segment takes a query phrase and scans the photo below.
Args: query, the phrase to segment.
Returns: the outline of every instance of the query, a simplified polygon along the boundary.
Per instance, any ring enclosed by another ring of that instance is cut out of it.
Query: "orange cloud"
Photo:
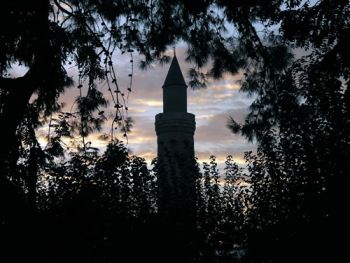
[[[163,102],[159,100],[148,100],[138,99],[132,104],[139,105],[137,104],[141,105],[153,107],[161,107],[163,104]]]

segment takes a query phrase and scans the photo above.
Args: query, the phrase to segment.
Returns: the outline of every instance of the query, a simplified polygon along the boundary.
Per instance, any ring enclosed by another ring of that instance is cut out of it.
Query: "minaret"
[[[194,211],[195,197],[195,173],[194,150],[195,115],[187,112],[187,87],[175,53],[163,86],[163,113],[156,114],[155,127],[157,136],[159,173],[158,183],[159,189],[159,213],[167,218],[177,221],[188,221],[188,217],[191,217]]]

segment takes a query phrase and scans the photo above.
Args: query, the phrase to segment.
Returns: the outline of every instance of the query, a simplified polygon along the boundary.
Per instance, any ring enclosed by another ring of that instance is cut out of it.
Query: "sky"
[[[195,90],[188,87],[187,91],[188,97],[188,112],[195,114],[196,118],[196,129],[194,138],[195,144],[195,153],[200,163],[207,161],[211,155],[215,155],[220,166],[222,166],[227,155],[231,155],[238,164],[244,164],[243,156],[245,151],[255,150],[255,146],[240,135],[234,134],[226,127],[229,117],[233,117],[237,122],[242,122],[247,114],[252,98],[239,91],[240,87],[241,74],[224,76],[221,80],[209,80],[207,87]],[[157,143],[154,123],[156,114],[162,112],[162,87],[171,62],[162,66],[155,64],[145,71],[137,67],[141,59],[135,55],[134,59],[133,83],[127,106],[129,110],[127,115],[134,120],[134,126],[128,135],[127,148],[133,154],[145,158],[148,163],[157,155]],[[127,89],[130,80],[128,76],[132,70],[129,55],[118,56],[114,62],[118,83],[122,91]],[[187,74],[192,65],[185,62],[185,46],[181,45],[176,48],[176,54],[185,79],[188,84]],[[75,99],[79,94],[79,90],[74,86],[70,88],[60,97],[60,101],[65,102],[66,106],[64,110],[69,110],[72,106]],[[99,148],[103,153],[107,142],[99,139],[100,133],[93,133],[86,139],[92,142],[92,146]],[[47,127],[43,127],[39,132],[39,141],[46,145]],[[107,86],[102,82],[96,86],[109,98]],[[112,116],[114,112],[113,104],[112,103],[104,110],[106,115]],[[107,133],[111,130],[111,119],[105,124],[102,132]],[[70,75],[76,75],[75,68],[67,70]],[[173,50],[169,48],[168,55],[173,56]],[[125,138],[120,134],[121,139],[126,143]]]
[[[240,87],[241,74],[224,76],[221,80],[209,80],[207,88],[196,90],[188,89],[188,111],[196,115],[196,130],[194,138],[195,144],[195,152],[200,162],[208,160],[210,155],[215,155],[219,163],[223,164],[227,155],[232,155],[235,161],[240,164],[244,163],[243,156],[246,151],[255,150],[256,145],[247,142],[245,138],[232,132],[226,127],[229,117],[233,117],[237,122],[243,122],[252,101],[247,95],[239,91]],[[162,88],[170,63],[165,65],[154,65],[146,71],[134,66],[132,92],[128,100],[129,115],[134,121],[132,132],[128,134],[127,147],[131,153],[145,158],[149,163],[157,154],[157,143],[154,123],[156,114],[162,112]],[[129,75],[131,71],[130,56],[118,56],[114,62],[118,83],[122,90],[127,88],[129,84]],[[177,57],[185,79],[188,84],[187,72],[192,66],[185,62],[185,44],[178,43],[176,50]],[[70,108],[79,91],[75,88],[71,88],[61,98]],[[98,139],[99,134],[89,135],[94,147],[99,147],[103,152],[106,142]],[[103,93],[108,94],[106,85],[102,83],[99,87]],[[104,132],[110,132],[110,120],[105,126]],[[136,56],[133,58],[135,65],[139,65],[140,58]],[[114,110],[111,105],[106,111],[113,115]],[[306,51],[297,50],[295,55],[301,54]],[[167,53],[172,56],[173,52],[171,47]],[[312,5],[317,1],[312,0],[308,3]],[[278,31],[278,26],[269,29]],[[256,28],[263,27],[258,22]]]
[[[227,155],[232,155],[235,161],[240,164],[244,163],[243,156],[246,151],[255,150],[256,146],[241,136],[233,133],[226,127],[229,117],[233,117],[237,122],[242,122],[252,101],[247,95],[239,91],[240,87],[241,74],[224,76],[221,80],[209,80],[207,88],[196,90],[188,89],[188,111],[196,115],[196,130],[194,138],[195,144],[195,152],[200,162],[208,160],[210,155],[215,155],[219,163],[223,164]],[[131,153],[145,158],[149,164],[157,154],[157,143],[154,123],[156,114],[162,112],[162,88],[170,63],[163,65],[153,65],[146,71],[142,70],[136,66],[134,67],[132,91],[128,101],[129,115],[134,121],[133,129],[128,135],[127,147]],[[129,84],[131,69],[130,58],[127,54],[123,56],[117,56],[114,62],[118,83],[122,90],[126,90]],[[186,81],[188,83],[187,71],[193,66],[185,62],[185,44],[178,43],[176,50],[176,54]],[[65,110],[69,110],[79,94],[79,90],[74,86],[64,93],[59,99],[67,104]],[[93,133],[86,139],[91,141],[93,147],[98,147],[102,153],[107,143],[99,139],[100,133]],[[45,146],[48,128],[44,126],[38,133],[40,142]],[[107,86],[101,83],[97,87],[108,97]],[[105,111],[108,115],[113,116],[114,110],[112,103]],[[109,133],[111,120],[109,120],[104,127],[103,133]],[[77,76],[76,68],[68,69],[69,75]],[[133,58],[135,65],[139,65],[140,58],[136,56]],[[172,56],[173,52],[171,47],[168,51],[168,55]],[[13,75],[21,75],[21,68]],[[120,139],[125,140],[121,134]],[[257,27],[262,26],[257,23]]]
[[[196,155],[200,161],[208,160],[209,156],[213,155],[217,156],[219,162],[223,162],[227,155],[232,155],[237,163],[243,163],[243,155],[245,151],[252,150],[256,147],[252,143],[248,143],[242,136],[233,134],[226,126],[230,115],[238,121],[243,121],[252,99],[245,94],[239,91],[241,75],[238,74],[234,76],[227,75],[221,80],[216,81],[210,80],[208,84],[207,88],[194,90],[188,87],[188,112],[195,114],[196,118],[196,130],[194,139],[195,143],[195,151]],[[171,63],[163,65],[154,65],[146,71],[142,70],[136,66],[134,67],[133,82],[133,91],[130,95],[128,103],[129,115],[135,122],[132,131],[128,136],[128,148],[133,154],[144,157],[148,162],[156,156],[157,145],[154,122],[156,114],[162,112],[162,86]],[[116,64],[116,68],[120,86],[124,87],[128,85],[130,68],[129,58],[125,59],[121,58]],[[187,73],[192,66],[185,62],[185,47],[177,47],[176,54],[186,81],[188,83]],[[171,57],[174,51],[170,50],[167,52]],[[134,58],[135,64],[138,65],[138,58]]]
[[[240,75],[235,76],[227,76],[223,79],[219,81],[210,81],[207,88],[198,90],[192,90],[189,86],[188,91],[188,111],[196,115],[196,130],[194,139],[195,143],[195,152],[200,161],[207,160],[210,155],[215,155],[222,161],[228,155],[233,155],[237,162],[242,162],[243,153],[248,150],[254,149],[254,145],[248,143],[242,136],[233,134],[226,126],[228,120],[230,115],[239,121],[242,121],[248,109],[251,99],[247,98],[243,93],[239,92],[240,84]],[[152,158],[156,156],[156,138],[154,126],[154,119],[156,114],[162,112],[162,86],[170,65],[171,64],[167,64],[162,67],[157,65],[153,69],[146,72],[136,71],[134,81],[134,92],[129,102],[130,108],[130,115],[135,121],[134,131],[129,136],[129,147],[135,154],[140,155],[148,159]],[[177,50],[177,57],[184,76],[187,83],[188,83],[187,73],[192,65],[185,63],[185,58],[183,50]]]

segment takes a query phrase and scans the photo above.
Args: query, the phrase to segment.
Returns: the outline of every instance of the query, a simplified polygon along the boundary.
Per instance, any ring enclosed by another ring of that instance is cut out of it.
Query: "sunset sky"
[[[245,151],[254,150],[254,144],[248,142],[240,135],[232,134],[226,126],[228,120],[230,116],[234,117],[238,122],[243,120],[252,99],[245,94],[239,92],[241,75],[228,76],[216,81],[210,80],[207,88],[196,90],[188,89],[188,111],[196,115],[195,152],[200,162],[207,160],[210,155],[216,155],[219,163],[223,163],[227,155],[232,155],[237,163],[243,163],[243,155]],[[128,134],[128,142],[127,147],[131,153],[143,157],[149,162],[157,155],[157,145],[154,124],[156,114],[162,112],[162,88],[170,63],[163,65],[154,65],[146,71],[142,70],[137,66],[141,58],[134,56],[133,92],[130,94],[128,103],[129,115],[134,121],[132,132]],[[118,56],[114,62],[119,84],[122,90],[126,90],[129,82],[128,74],[132,71],[129,55]],[[192,65],[185,62],[185,47],[179,45],[176,50],[176,54],[186,81],[188,83],[187,74]],[[70,109],[79,91],[75,86],[66,91],[60,99],[66,103],[66,109]],[[102,152],[107,142],[98,139],[100,133],[96,133],[89,136],[88,140],[92,141],[92,146],[100,148]],[[107,90],[107,86],[103,82],[97,87],[110,99]],[[114,109],[112,103],[105,111],[107,116],[113,115]],[[47,127],[43,127],[39,133],[44,144]],[[104,132],[109,133],[111,120],[105,123]],[[76,74],[74,67],[68,71],[72,75]],[[173,56],[173,51],[169,48],[168,55]]]
[[[254,145],[248,142],[241,136],[232,134],[226,127],[229,115],[242,122],[248,109],[251,99],[241,92],[239,92],[241,75],[227,76],[223,79],[218,81],[210,81],[208,87],[204,89],[196,90],[188,89],[188,111],[196,115],[195,149],[197,157],[201,160],[206,160],[212,154],[217,156],[220,161],[224,160],[225,156],[232,154],[237,162],[242,162],[243,152],[249,150],[254,149]],[[158,65],[147,71],[143,71],[136,67],[134,71],[133,93],[129,99],[129,114],[135,121],[133,132],[129,134],[129,142],[128,147],[134,154],[142,156],[149,160],[156,156],[156,136],[154,126],[155,114],[162,112],[162,86],[169,68],[170,64],[167,64],[162,67]],[[184,49],[177,48],[177,56],[184,76],[187,83],[188,83],[187,73],[191,66],[185,62],[185,58]],[[126,77],[131,68],[127,59],[125,67],[119,66],[119,71],[121,79],[121,83],[127,84],[128,79]],[[172,51],[169,51],[169,55],[172,55]],[[137,65],[137,59],[135,61]]]

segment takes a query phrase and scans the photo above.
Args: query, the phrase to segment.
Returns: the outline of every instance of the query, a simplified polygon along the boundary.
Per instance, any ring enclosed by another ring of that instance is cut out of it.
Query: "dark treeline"
[[[16,170],[16,175],[10,181],[16,181],[18,193],[24,196],[27,207],[20,210],[16,206],[16,218],[2,218],[6,235],[1,236],[5,249],[4,258],[9,257],[13,260],[26,259],[34,259],[40,262],[115,262],[121,260],[131,262],[142,259],[171,262],[214,262],[219,259],[238,260],[247,252],[247,236],[245,232],[248,223],[250,187],[246,184],[246,174],[234,162],[231,156],[227,157],[225,168],[220,176],[215,157],[211,155],[209,163],[204,163],[201,171],[197,170],[193,175],[196,179],[196,196],[195,227],[189,236],[173,236],[176,231],[176,222],[164,222],[158,213],[158,196],[157,177],[162,175],[155,159],[150,170],[144,159],[136,156],[130,156],[121,142],[111,142],[101,156],[94,148],[69,152],[69,157],[57,158],[62,153],[50,148],[43,150],[38,148],[29,150],[29,156],[24,156]],[[27,172],[32,162],[36,162],[36,184],[34,189],[30,189],[31,185]],[[28,153],[24,149],[23,156]],[[30,159],[40,155],[38,159]]]

